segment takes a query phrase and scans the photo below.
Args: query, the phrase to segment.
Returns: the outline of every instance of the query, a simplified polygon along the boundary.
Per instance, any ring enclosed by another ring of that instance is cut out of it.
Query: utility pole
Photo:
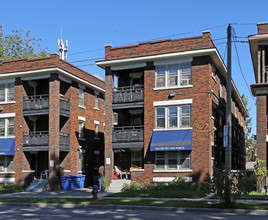
[[[225,187],[226,185],[225,192],[225,205],[230,204],[231,200],[230,176],[232,164],[232,125],[231,98],[231,89],[232,91],[231,84],[231,47],[232,47],[231,43],[232,32],[231,34],[232,28],[230,24],[228,25],[227,32],[228,35],[227,40],[227,94],[226,115],[226,124],[228,127],[228,144],[226,148],[225,149],[225,170],[226,174]]]

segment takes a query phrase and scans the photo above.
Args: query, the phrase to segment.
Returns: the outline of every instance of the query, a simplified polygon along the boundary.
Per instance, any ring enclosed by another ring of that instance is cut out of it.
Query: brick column
[[[154,86],[155,88],[155,67],[153,62],[148,62],[145,68],[144,75],[144,158],[144,166],[146,177],[144,177],[144,181],[148,180],[151,182],[153,178],[153,172],[152,172],[154,165],[154,153],[150,152],[150,142],[152,137],[153,131],[155,124],[155,110],[153,104],[154,97],[153,90]]]
[[[105,126],[105,155],[104,159],[105,175],[106,178],[109,183],[112,180],[113,174],[113,168],[114,164],[113,157],[112,140],[113,120],[112,100],[112,96],[114,85],[114,76],[113,72],[110,67],[106,67],[106,77],[105,79],[106,83],[105,104],[105,115],[106,119]],[[110,161],[110,164],[107,164],[108,161]]]
[[[266,95],[261,95],[263,96],[257,96],[257,157],[261,159],[262,160],[266,160],[267,150],[266,143],[267,125],[267,115],[266,111],[267,107]],[[266,164],[266,163],[267,162],[263,163]]]
[[[58,165],[59,165],[59,145],[60,115],[60,82],[58,79],[58,75],[56,74],[51,74],[51,76],[49,82],[49,155],[49,159],[48,163],[49,163],[50,178],[52,178],[55,176],[55,172],[54,168]],[[52,168],[50,165],[51,162],[55,164]]]

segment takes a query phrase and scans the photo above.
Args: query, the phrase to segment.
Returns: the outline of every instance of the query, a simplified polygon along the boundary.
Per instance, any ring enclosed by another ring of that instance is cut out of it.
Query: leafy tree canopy
[[[252,128],[252,119],[253,118],[250,117],[246,118],[246,153],[248,157],[253,159],[256,149],[256,145],[253,140],[254,139],[254,135],[251,134]],[[241,97],[244,104],[247,110],[249,111],[251,109],[248,106],[248,101],[247,97],[243,94]]]
[[[42,40],[41,39],[37,39],[33,37],[30,37],[30,31],[24,32],[24,30],[22,29],[16,30],[12,30],[12,34],[10,34],[4,35],[3,32],[2,25],[0,25],[0,61],[1,61],[26,58],[31,59],[39,58],[47,56],[47,53],[45,49],[42,49],[40,44],[38,43]]]

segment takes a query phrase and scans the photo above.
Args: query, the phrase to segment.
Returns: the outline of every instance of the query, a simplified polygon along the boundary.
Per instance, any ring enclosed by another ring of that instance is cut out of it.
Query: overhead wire
[[[233,27],[233,31],[235,35],[234,37],[233,35],[233,40],[235,48],[235,50],[237,58],[238,64],[240,71],[240,72],[245,83],[248,89],[250,94],[251,94],[251,96],[253,99],[254,101],[255,99],[256,98],[252,95],[250,87],[249,86],[246,79],[242,69],[240,60],[237,47],[236,42],[237,42],[236,39],[236,33],[234,28]]]

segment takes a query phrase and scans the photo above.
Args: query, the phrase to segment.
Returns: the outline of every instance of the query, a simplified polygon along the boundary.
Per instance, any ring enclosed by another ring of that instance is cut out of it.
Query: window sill
[[[144,169],[130,169],[130,172],[144,172]]]
[[[7,102],[0,102],[1,105],[8,104],[15,104],[17,102],[13,101],[9,101]]]
[[[86,139],[81,137],[78,137],[78,140],[81,141],[86,141]]]
[[[214,83],[217,83],[216,77],[212,76],[211,75],[212,79],[216,82]]]
[[[170,128],[164,129],[166,128],[158,128],[152,130],[154,131],[167,131],[182,130],[190,130],[194,129],[191,127],[187,127],[189,128],[173,128],[175,129]]]
[[[100,109],[96,107],[94,107],[95,110],[100,111]]]
[[[153,173],[191,173],[194,171],[191,169],[189,170],[153,170]]]
[[[86,107],[81,105],[78,105],[79,108],[86,109]]]
[[[192,85],[186,85],[188,86],[183,86],[169,87],[165,87],[153,88],[153,90],[163,90],[178,89],[191,88],[194,86]]]
[[[1,171],[0,174],[15,174],[15,171],[10,171],[4,172],[6,171]]]
[[[8,138],[13,139],[16,137],[14,136],[1,136],[0,139],[10,139]]]

